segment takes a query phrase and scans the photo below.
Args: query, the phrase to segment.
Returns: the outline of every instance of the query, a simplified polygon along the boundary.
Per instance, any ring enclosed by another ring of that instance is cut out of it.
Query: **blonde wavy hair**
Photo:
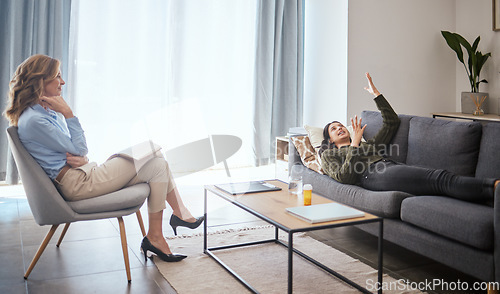
[[[3,114],[9,121],[11,125],[17,126],[18,122],[20,116],[26,108],[34,104],[38,103],[39,99],[44,93],[44,86],[46,83],[56,79],[59,72],[60,65],[60,61],[45,55],[37,54],[28,58],[22,63],[18,67],[9,84],[8,105]]]

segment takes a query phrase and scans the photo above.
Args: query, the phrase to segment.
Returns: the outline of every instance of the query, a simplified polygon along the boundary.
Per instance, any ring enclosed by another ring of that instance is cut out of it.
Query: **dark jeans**
[[[375,191],[397,191],[406,192],[415,195],[445,195],[468,201],[477,201],[493,199],[495,179],[486,179],[464,176],[459,176],[445,170],[439,170],[402,164],[386,159],[372,164],[362,175],[360,180],[361,186],[367,189]]]

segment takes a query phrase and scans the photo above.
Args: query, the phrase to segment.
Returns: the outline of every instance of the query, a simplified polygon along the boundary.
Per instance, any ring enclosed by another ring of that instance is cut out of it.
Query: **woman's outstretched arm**
[[[353,128],[353,133],[351,137],[351,146],[358,147],[359,147],[362,140],[362,138],[366,125],[362,126],[361,123],[362,121],[360,117],[358,120],[357,114],[353,120],[351,117],[351,124]],[[372,79],[369,73],[368,72],[365,74],[368,82],[368,86],[364,88],[367,91],[376,97],[377,97],[381,95],[373,83]]]
[[[365,87],[364,89],[376,97],[380,95],[381,95],[379,91],[377,89],[373,83],[372,79],[369,73],[368,72],[365,74],[368,81],[368,87]]]
[[[375,96],[374,100],[377,106],[381,113],[383,120],[383,126],[373,138],[367,142],[376,145],[385,144],[389,144],[392,139],[399,128],[400,120],[398,116],[392,107],[381,93],[376,88],[369,73],[365,73],[368,81],[368,87],[364,87],[368,92]]]

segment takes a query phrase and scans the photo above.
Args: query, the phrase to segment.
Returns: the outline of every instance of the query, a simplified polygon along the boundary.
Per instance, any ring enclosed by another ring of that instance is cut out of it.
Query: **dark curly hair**
[[[321,158],[321,155],[325,150],[334,148],[335,146],[336,145],[330,142],[329,127],[332,123],[341,123],[338,121],[333,121],[327,124],[326,124],[323,130],[323,142],[322,140],[321,146],[318,152],[318,153]]]

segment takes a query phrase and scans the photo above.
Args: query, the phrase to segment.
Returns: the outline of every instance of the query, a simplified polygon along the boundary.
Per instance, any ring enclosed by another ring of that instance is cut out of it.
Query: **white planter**
[[[482,97],[486,96],[486,98],[482,104],[481,107],[485,114],[489,113],[488,108],[488,104],[489,94],[487,93],[480,92],[476,93],[466,92],[462,92],[461,95],[461,112],[465,114],[471,114],[475,111],[476,107],[476,106],[471,98],[471,94],[473,98],[473,99],[477,99],[478,96],[480,102]]]

